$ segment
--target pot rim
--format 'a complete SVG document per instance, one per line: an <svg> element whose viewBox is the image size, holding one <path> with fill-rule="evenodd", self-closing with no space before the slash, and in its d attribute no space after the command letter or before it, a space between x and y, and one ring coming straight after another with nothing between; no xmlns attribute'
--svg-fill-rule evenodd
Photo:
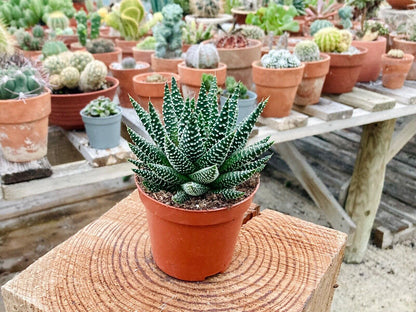
<svg viewBox="0 0 416 312"><path fill-rule="evenodd" d="M278 71L284 71L288 72L292 71L296 71L305 67L305 63L301 62L301 64L299 67L289 68L269 68L263 67L259 65L261 61L262 60L257 60L252 63L252 67L254 68L263 70L271 72Z"/></svg>
<svg viewBox="0 0 416 312"><path fill-rule="evenodd" d="M42 93L32 97L30 97L23 99L0 99L0 103L2 103L9 102L10 104L11 105L22 102L23 101L34 99L44 96L45 96L48 94L52 94L51 90L45 87L43 92Z"/></svg>
<svg viewBox="0 0 416 312"><path fill-rule="evenodd" d="M225 69L225 70L227 69L227 65L225 63L219 62L217 68L194 68L186 66L185 61L182 62L178 64L178 66L185 70L191 71L210 72L220 71Z"/></svg>
<svg viewBox="0 0 416 312"><path fill-rule="evenodd" d="M86 115L84 112L86 108L85 106L80 112L80 115L88 119L98 120L99 119L104 120L108 120L117 117L122 114L122 111L120 106L117 106L118 113L117 114L104 117L95 117Z"/></svg>
<svg viewBox="0 0 416 312"><path fill-rule="evenodd" d="M135 46L135 47L132 48L133 51L142 52L148 52L155 53L155 50L147 49L140 49Z"/></svg>
<svg viewBox="0 0 416 312"><path fill-rule="evenodd" d="M110 64L109 68L111 71L120 72L124 72L124 71L128 72L139 71L144 70L150 68L150 64L146 63L148 62L140 61L136 61L136 64L142 64L146 66L140 68L122 69L117 69L113 67L113 63L120 63L118 62L114 62Z"/></svg>
<svg viewBox="0 0 416 312"><path fill-rule="evenodd" d="M416 45L416 42L405 39L407 38L407 36L405 37L400 37L402 38L394 37L393 40L394 42L398 41L396 42L406 43L410 45Z"/></svg>
<svg viewBox="0 0 416 312"><path fill-rule="evenodd" d="M51 97L57 98L72 97L83 97L90 96L99 92L105 92L110 90L115 89L119 86L119 82L118 79L115 78L110 76L106 76L106 81L108 82L112 82L113 84L112 86L106 89L98 90L90 92L86 92L69 94L51 94Z"/></svg>
<svg viewBox="0 0 416 312"><path fill-rule="evenodd" d="M93 56L98 55L98 56L109 55L118 54L122 52L122 49L119 47L114 47L115 51L102 53L91 53Z"/></svg>
<svg viewBox="0 0 416 312"><path fill-rule="evenodd" d="M133 78L133 83L141 84L146 85L151 85L158 86L163 85L163 87L166 83L171 84L171 78L174 77L178 84L180 80L180 76L177 74L176 74L169 72L146 72L148 73L144 73L136 75ZM163 82L146 82L145 80L141 80L142 77L145 77L154 74L159 74L167 78L166 76L169 76L169 79L167 81Z"/></svg>
<svg viewBox="0 0 416 312"><path fill-rule="evenodd" d="M398 63L408 62L410 61L411 63L414 59L414 57L413 55L408 53L404 53L404 54L403 58L396 58L388 57L388 55L389 54L386 53L382 54L382 61L388 60L391 61Z"/></svg>
<svg viewBox="0 0 416 312"><path fill-rule="evenodd" d="M178 62L179 60L183 61L183 58L180 57L176 58L170 58L172 59L166 58L160 58L155 55L155 53L153 53L152 55L151 53L151 58L153 59L162 60L162 62L165 61L174 61Z"/></svg>
<svg viewBox="0 0 416 312"><path fill-rule="evenodd" d="M343 54L335 52L323 52L329 55L331 57L336 56L334 57L338 56L342 57L343 56L351 57L360 56L368 52L368 48L360 47L356 47L360 52L361 53L349 54Z"/></svg>

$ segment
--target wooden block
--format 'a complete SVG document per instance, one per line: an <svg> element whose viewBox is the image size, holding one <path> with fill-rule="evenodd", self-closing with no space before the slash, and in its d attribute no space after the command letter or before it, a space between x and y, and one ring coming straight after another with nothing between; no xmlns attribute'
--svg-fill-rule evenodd
<svg viewBox="0 0 416 312"><path fill-rule="evenodd" d="M85 132L81 131L66 131L65 134L68 139L79 152L81 153L91 166L95 167L99 167L111 165L124 162L129 158L131 158L133 155L128 145L127 141L120 137L120 143L117 147L106 149L95 149L90 146L88 138Z"/></svg>
<svg viewBox="0 0 416 312"><path fill-rule="evenodd" d="M308 116L297 112L292 110L289 116L280 118L269 118L259 117L258 122L271 128L277 130L282 131L295 128L306 126L308 120Z"/></svg>
<svg viewBox="0 0 416 312"><path fill-rule="evenodd" d="M329 120L347 119L352 117L353 109L349 106L344 105L330 100L325 98L321 98L319 103L317 104L304 106L296 105L293 106L293 109L299 112L306 114L310 116L317 117L321 119L331 121Z"/></svg>
<svg viewBox="0 0 416 312"><path fill-rule="evenodd" d="M378 93L382 93L375 90L371 90L377 92L377 93L354 87L352 92L350 92L338 95L325 95L325 97L333 100L337 102L351 106L355 108L360 108L369 111L374 112L386 110L390 109L394 107L396 102L395 99L379 94ZM359 86L361 87L361 83Z"/></svg>
<svg viewBox="0 0 416 312"><path fill-rule="evenodd" d="M52 175L52 171L51 166L46 156L39 160L34 161L17 163L8 161L2 157L1 150L0 152L0 170L1 182L4 184L11 184L43 178L48 177Z"/></svg>
<svg viewBox="0 0 416 312"><path fill-rule="evenodd" d="M2 294L7 311L26 311L209 311L253 311L329 312L336 280L341 263L346 238L345 234L272 211L266 210L242 227L232 262L227 271L197 283L180 281L166 275L156 267L152 258L144 207L135 191L105 214L44 256L2 287Z"/></svg>
<svg viewBox="0 0 416 312"><path fill-rule="evenodd" d="M402 88L398 89L390 89L383 87L381 81L375 81L377 82L365 83L358 83L357 86L364 89L386 95L395 99L399 102L404 104L411 105L416 104L416 88L410 87L406 83Z"/></svg>

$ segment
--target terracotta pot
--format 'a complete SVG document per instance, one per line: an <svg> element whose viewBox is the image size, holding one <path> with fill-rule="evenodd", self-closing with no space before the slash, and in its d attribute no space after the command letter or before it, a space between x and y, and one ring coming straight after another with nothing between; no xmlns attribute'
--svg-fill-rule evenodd
<svg viewBox="0 0 416 312"><path fill-rule="evenodd" d="M110 35L108 32L106 35L105 31L103 34L100 30L100 38L106 39L108 40L112 40L115 44L117 39L121 39L121 36L119 35Z"/></svg>
<svg viewBox="0 0 416 312"><path fill-rule="evenodd" d="M123 58L128 57L133 57L133 53L132 48L136 47L136 46L139 41L130 41L119 39L115 39L115 43L117 47L121 48L122 52L122 56Z"/></svg>
<svg viewBox="0 0 416 312"><path fill-rule="evenodd" d="M182 92L184 97L193 97L197 99L202 82L201 80L204 73L213 75L217 77L217 85L220 87L224 86L226 78L227 72L227 66L223 63L219 63L218 68L212 69L201 69L193 68L186 66L185 62L178 63L178 72L180 77L180 81L182 88Z"/></svg>
<svg viewBox="0 0 416 312"><path fill-rule="evenodd" d="M248 197L238 203L231 206L210 210L186 210L161 203L149 196L137 185L140 198L146 210L146 216L149 228L152 255L157 266L165 273L179 279L189 281L201 281L212 275L225 272L231 262L245 212L247 211L258 188Z"/></svg>
<svg viewBox="0 0 416 312"><path fill-rule="evenodd" d="M86 51L86 48L80 44L80 42L76 41L78 42L74 42L70 44L70 49L72 52L79 51Z"/></svg>
<svg viewBox="0 0 416 312"><path fill-rule="evenodd" d="M94 53L93 56L95 59L101 61L109 68L110 64L114 62L121 62L122 58L122 53L121 48L115 47L115 51L111 52L103 53Z"/></svg>
<svg viewBox="0 0 416 312"><path fill-rule="evenodd" d="M413 55L416 60L416 42L408 41L404 39L396 38L395 37L393 44L393 48L402 50L405 53ZM416 80L416 61L414 60L410 70L406 78L408 80Z"/></svg>
<svg viewBox="0 0 416 312"><path fill-rule="evenodd" d="M253 76L253 80L256 86L256 92L259 100L265 99L269 97L268 103L263 111L262 116L267 117L278 117L276 118L284 117L289 115L295 98L297 89L302 80L303 73L305 66L303 62L300 67L296 68L275 69L262 67L259 60L252 63Z"/></svg>
<svg viewBox="0 0 416 312"><path fill-rule="evenodd" d="M358 48L364 48L368 49L368 51L364 58L364 62L365 66L362 66L357 82L363 82L376 81L380 75L381 69L381 55L386 52L386 48L387 42L386 38L379 36L376 41L353 41L352 45Z"/></svg>
<svg viewBox="0 0 416 312"><path fill-rule="evenodd" d="M29 59L36 60L37 60L40 55L42 55L42 50L35 51L31 51L19 50L22 51L24 57Z"/></svg>
<svg viewBox="0 0 416 312"><path fill-rule="evenodd" d="M361 70L361 66L363 65L365 56L367 52L367 48L358 48L360 51L360 53L350 55L348 54L331 53L327 53L330 57L330 68L328 73L326 77L322 93L333 93L337 94L351 92L357 80Z"/></svg>
<svg viewBox="0 0 416 312"><path fill-rule="evenodd" d="M382 83L384 87L392 89L398 89L402 87L414 60L414 56L406 53L402 59L388 57L387 54L382 54Z"/></svg>
<svg viewBox="0 0 416 312"><path fill-rule="evenodd" d="M387 0L387 1L391 6L393 9L397 9L401 10L402 9L407 9L409 5L413 4L415 2L412 0Z"/></svg>
<svg viewBox="0 0 416 312"><path fill-rule="evenodd" d="M76 29L77 25L77 22L75 18L71 18L70 20L69 18L69 26L71 27L75 27Z"/></svg>
<svg viewBox="0 0 416 312"><path fill-rule="evenodd" d="M49 120L51 124L60 126L65 129L69 130L74 129L83 129L84 127L81 116L79 113L90 101L95 99L100 96L104 96L113 99L120 81L112 77L106 77L106 80L110 86L109 88L97 91L73 94L52 94L51 99L52 111Z"/></svg>
<svg viewBox="0 0 416 312"><path fill-rule="evenodd" d="M101 37L103 35L109 35L110 33L110 27L108 26L100 26L99 30L100 36Z"/></svg>
<svg viewBox="0 0 416 312"><path fill-rule="evenodd" d="M0 100L0 144L2 149L3 157L7 160L13 162L26 162L40 159L47 155L48 117L51 112L51 94L48 89L43 94L22 100Z"/></svg>
<svg viewBox="0 0 416 312"><path fill-rule="evenodd" d="M182 45L182 52L184 53L188 52L187 51L190 47L191 45L192 47L192 44L188 44L184 43Z"/></svg>
<svg viewBox="0 0 416 312"><path fill-rule="evenodd" d="M157 72L155 73L146 73L137 75L133 77L133 84L134 92L137 97L138 102L144 109L148 110L148 102L151 101L153 105L159 113L162 113L163 98L164 92L164 87L167 82L170 89L171 85L171 80L173 76L178 83L180 80L180 76L176 74L169 72ZM154 74L159 74L163 76L167 79L166 82L150 83L146 81L147 77Z"/></svg>
<svg viewBox="0 0 416 312"><path fill-rule="evenodd" d="M151 64L151 55L155 53L155 51L153 50L145 50L139 49L136 47L135 46L132 50L133 52L133 56L137 62L141 61L146 63Z"/></svg>
<svg viewBox="0 0 416 312"><path fill-rule="evenodd" d="M231 12L233 15L235 22L240 25L246 24L246 21L245 23L248 14L252 13L254 14L257 12L255 11L248 11L244 10L244 7L240 8L233 8L232 7Z"/></svg>
<svg viewBox="0 0 416 312"><path fill-rule="evenodd" d="M325 54L321 54L321 60L312 62L305 62L305 67L302 80L297 90L297 91L294 103L298 105L308 105L315 104L319 102L322 90L324 84L325 78L329 70L330 59L329 55Z"/></svg>
<svg viewBox="0 0 416 312"><path fill-rule="evenodd" d="M156 72L168 72L178 74L178 69L177 65L183 61L183 59L182 58L168 59L159 58L152 54L151 57L151 66L153 71Z"/></svg>
<svg viewBox="0 0 416 312"><path fill-rule="evenodd" d="M78 36L74 34L75 35L62 35L56 36L56 38L58 41L62 41L69 49L71 48L71 44L74 43L78 42Z"/></svg>
<svg viewBox="0 0 416 312"><path fill-rule="evenodd" d="M120 105L127 108L133 108L131 104L129 99L129 95L134 96L133 77L139 74L148 72L150 68L150 64L143 62L136 62L144 67L140 68L134 69L117 69L113 67L115 66L110 65L110 70L115 78L119 80L119 87L117 91L118 97L119 97Z"/></svg>

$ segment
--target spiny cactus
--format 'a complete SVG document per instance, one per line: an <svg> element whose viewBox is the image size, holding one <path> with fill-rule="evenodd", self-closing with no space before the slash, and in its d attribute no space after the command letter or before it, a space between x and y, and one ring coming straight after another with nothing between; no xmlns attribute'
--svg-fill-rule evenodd
<svg viewBox="0 0 416 312"><path fill-rule="evenodd" d="M57 28L59 29L56 29L55 33L57 36L66 35L74 35L74 30L70 27L68 27L64 29Z"/></svg>
<svg viewBox="0 0 416 312"><path fill-rule="evenodd" d="M92 54L88 52L84 51L77 51L72 54L72 55L69 61L69 64L74 67L80 72L82 72L87 65L88 64L94 60L94 58Z"/></svg>
<svg viewBox="0 0 416 312"><path fill-rule="evenodd" d="M6 27L0 19L0 53L11 54L13 53L14 49L12 41L9 34L6 29Z"/></svg>
<svg viewBox="0 0 416 312"><path fill-rule="evenodd" d="M322 20L318 19L314 21L313 21L310 26L310 35L313 36L320 30L324 28L333 27L335 26L328 20Z"/></svg>
<svg viewBox="0 0 416 312"><path fill-rule="evenodd" d="M311 62L320 60L320 51L318 46L314 41L308 40L304 40L296 44L294 51L294 55L296 55L301 62Z"/></svg>
<svg viewBox="0 0 416 312"><path fill-rule="evenodd" d="M87 32L87 28L86 26L82 24L78 24L77 27L77 31L78 39L79 43L83 46L85 46L87 42L87 36L88 36Z"/></svg>
<svg viewBox="0 0 416 312"><path fill-rule="evenodd" d="M87 51L93 54L99 53L103 53L114 52L115 50L115 46L112 40L104 39L96 39L89 41L86 45L86 47Z"/></svg>
<svg viewBox="0 0 416 312"><path fill-rule="evenodd" d="M152 36L147 36L143 41L139 42L136 46L138 49L145 50L155 50L156 46L156 39Z"/></svg>
<svg viewBox="0 0 416 312"><path fill-rule="evenodd" d="M184 28L183 29L183 34L182 38L185 44L197 44L201 43L201 42L209 39L212 38L212 25L207 26L201 23L197 26L195 20L191 20L193 21L186 23Z"/></svg>
<svg viewBox="0 0 416 312"><path fill-rule="evenodd" d="M95 12L91 14L89 20L90 18L91 24L90 37L91 39L95 39L99 37L99 30L101 23L101 19L100 15L96 12Z"/></svg>
<svg viewBox="0 0 416 312"><path fill-rule="evenodd" d="M81 72L79 84L81 91L85 92L89 92L98 90L102 88L105 83L105 78L107 75L107 66L102 62L97 60L93 60L86 65L85 69Z"/></svg>
<svg viewBox="0 0 416 312"><path fill-rule="evenodd" d="M277 69L282 68L294 68L302 66L300 61L296 56L292 54L287 50L282 49L280 50L272 50L267 54L264 55L261 59L261 63L263 67L269 68L273 68Z"/></svg>
<svg viewBox="0 0 416 312"><path fill-rule="evenodd" d="M325 28L320 30L315 34L314 39L315 42L318 46L321 52L343 52L348 51L352 41L352 36L348 30L339 30L334 27L330 28Z"/></svg>
<svg viewBox="0 0 416 312"><path fill-rule="evenodd" d="M352 25L353 13L353 7L349 6L343 6L345 7L341 7L338 11L338 15L340 19L340 24L342 25L343 29L348 29L352 28L353 24Z"/></svg>
<svg viewBox="0 0 416 312"><path fill-rule="evenodd" d="M127 57L123 59L121 63L123 69L134 69L136 66L136 60L132 57Z"/></svg>
<svg viewBox="0 0 416 312"><path fill-rule="evenodd" d="M43 37L39 38L26 31L21 35L19 33L16 37L18 46L23 50L28 51L36 51L41 50L44 42Z"/></svg>
<svg viewBox="0 0 416 312"><path fill-rule="evenodd" d="M61 76L58 74L54 74L49 76L49 84L53 90L59 90L63 88L64 87Z"/></svg>
<svg viewBox="0 0 416 312"><path fill-rule="evenodd" d="M187 50L185 60L186 66L194 68L209 69L217 68L220 60L218 52L216 48L213 44L201 44L197 45L193 45Z"/></svg>
<svg viewBox="0 0 416 312"><path fill-rule="evenodd" d="M70 66L68 66L61 71L60 76L62 85L70 89L76 88L79 84L80 78L80 74L78 70L74 67Z"/></svg>
<svg viewBox="0 0 416 312"><path fill-rule="evenodd" d="M57 28L63 29L67 28L69 25L69 19L63 12L57 11L49 14L47 20L47 27L55 31Z"/></svg>
<svg viewBox="0 0 416 312"><path fill-rule="evenodd" d="M43 27L39 25L37 25L32 28L32 33L35 38L39 38L43 39L45 35Z"/></svg>
<svg viewBox="0 0 416 312"><path fill-rule="evenodd" d="M51 55L53 56L49 56L43 63L43 66L45 69L49 74L49 75L60 74L61 72L67 65L58 55Z"/></svg>
<svg viewBox="0 0 416 312"><path fill-rule="evenodd" d="M241 81L237 82L234 77L230 76L227 76L225 81L226 91L229 94L233 94L237 88L237 87L240 88L240 93L239 98L242 99L248 99L249 97L247 94L248 89L247 88Z"/></svg>
<svg viewBox="0 0 416 312"><path fill-rule="evenodd" d="M198 17L208 18L212 18L217 17L221 9L220 2L219 0L193 0L194 14Z"/></svg>
<svg viewBox="0 0 416 312"><path fill-rule="evenodd" d="M388 58L389 57L401 59L404 57L404 52L402 50L398 49L391 49L387 54Z"/></svg>
<svg viewBox="0 0 416 312"><path fill-rule="evenodd" d="M262 40L265 36L265 32L259 27L254 25L241 25L242 30L242 34L245 38L250 39Z"/></svg>
<svg viewBox="0 0 416 312"><path fill-rule="evenodd" d="M42 53L44 58L46 58L50 56L59 54L68 50L66 46L63 42L59 41L46 41L43 46L42 49Z"/></svg>
<svg viewBox="0 0 416 312"><path fill-rule="evenodd" d="M245 194L235 188L262 170L270 156L255 160L272 145L268 138L245 148L250 133L257 119L268 101L261 102L255 110L240 124L236 124L238 112L237 101L239 94L238 88L226 102L221 111L218 112L216 79L212 83L209 94L203 85L199 93L198 101L188 99L184 100L180 94L176 81L172 78L172 92L166 84L163 107L163 124L152 104L149 102L149 113L144 110L134 99L130 98L132 104L145 128L155 143L145 140L128 127L128 131L133 143L130 147L133 153L137 156L138 160L129 160L139 168L133 170L140 178L145 189L150 192L165 190L173 193L172 199L175 203L180 204L195 196L201 196L209 192L220 194L227 200L233 200L241 197Z"/></svg>
<svg viewBox="0 0 416 312"><path fill-rule="evenodd" d="M96 99L92 100L82 111L82 113L88 116L93 117L107 117L113 115L119 114L120 113L120 109L119 109L117 104L116 104L109 98L102 96L101 96Z"/></svg>

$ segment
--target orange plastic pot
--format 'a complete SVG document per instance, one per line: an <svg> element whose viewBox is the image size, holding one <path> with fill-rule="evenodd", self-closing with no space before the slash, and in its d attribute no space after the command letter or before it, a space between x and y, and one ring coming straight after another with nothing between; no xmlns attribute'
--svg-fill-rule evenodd
<svg viewBox="0 0 416 312"><path fill-rule="evenodd" d="M43 94L22 100L0 100L0 144L2 149L3 157L7 160L13 162L26 162L40 159L47 154L48 117L51 112L51 93L47 89Z"/></svg>
<svg viewBox="0 0 416 312"><path fill-rule="evenodd" d="M268 103L263 111L262 116L265 117L274 117L278 118L288 116L290 113L296 95L297 89L302 80L305 65L303 62L300 67L296 68L275 69L262 67L259 60L252 63L253 77L253 81L256 86L256 92L259 100L269 98Z"/></svg>
<svg viewBox="0 0 416 312"><path fill-rule="evenodd" d="M135 46L132 50L134 59L138 62L145 62L149 64L151 64L151 55L155 53L155 51L153 50L145 50L139 49L136 47Z"/></svg>
<svg viewBox="0 0 416 312"><path fill-rule="evenodd" d="M409 41L404 39L405 38L394 38L393 43L393 48L402 50L405 53L413 55L415 59L414 60L406 78L408 80L416 80L416 42Z"/></svg>
<svg viewBox="0 0 416 312"><path fill-rule="evenodd" d="M387 54L382 54L382 83L384 87L392 89L398 89L402 87L414 60L414 56L409 54L405 54L403 58L400 59L396 58L388 57Z"/></svg>
<svg viewBox="0 0 416 312"><path fill-rule="evenodd" d="M321 58L319 61L309 62L305 62L305 68L303 74L302 80L297 90L296 96L294 102L295 104L300 105L310 105L315 104L319 102L322 90L324 84L325 78L329 70L330 59L329 55L325 54L321 54Z"/></svg>
<svg viewBox="0 0 416 312"><path fill-rule="evenodd" d="M330 57L330 68L328 73L326 77L322 93L330 93L339 94L344 93L351 92L355 84L356 83L362 67L364 63L365 55L367 52L367 48L358 48L360 51L360 53L354 54L350 54L328 53Z"/></svg>
<svg viewBox="0 0 416 312"><path fill-rule="evenodd" d="M221 87L225 84L226 77L227 73L227 66L223 63L219 63L218 68L210 69L203 69L193 68L186 66L185 62L178 63L178 70L180 78L180 82L182 87L182 92L184 97L193 97L197 98L199 93L202 82L201 82L203 74L211 74L217 78L217 85Z"/></svg>
<svg viewBox="0 0 416 312"><path fill-rule="evenodd" d="M132 49L136 46L139 41L130 41L119 39L115 39L115 43L117 47L121 48L122 52L122 56L123 58L128 57L133 57L133 53Z"/></svg>
<svg viewBox="0 0 416 312"><path fill-rule="evenodd" d="M84 129L84 124L79 112L91 101L101 96L105 96L112 100L114 98L119 82L117 79L107 76L106 81L110 86L106 89L90 92L70 94L51 94L51 102L52 110L49 119L51 124L60 126L66 130L77 129Z"/></svg>
<svg viewBox="0 0 416 312"><path fill-rule="evenodd" d="M188 210L170 206L159 202L149 196L137 185L141 201L145 207L150 237L152 254L155 262L162 271L171 276L185 281L201 281L208 277L226 271L231 261L245 212L247 211L258 188L248 197L238 203L228 207L210 210Z"/></svg>
<svg viewBox="0 0 416 312"><path fill-rule="evenodd" d="M146 73L137 75L133 77L133 84L134 92L137 97L138 102L144 109L148 110L148 102L151 101L153 105L160 114L162 113L163 98L164 92L164 87L167 82L170 89L171 85L171 80L173 76L179 84L180 79L179 75L168 72L154 72L152 73ZM147 77L154 74L160 74L166 78L166 82L159 82L153 83L145 81Z"/></svg>
<svg viewBox="0 0 416 312"><path fill-rule="evenodd" d="M109 68L110 64L114 62L121 62L122 53L121 48L115 47L115 49L113 52L101 53L94 53L93 56L95 59L101 61Z"/></svg>
<svg viewBox="0 0 416 312"><path fill-rule="evenodd" d="M373 41L353 41L352 45L358 48L366 48L368 51L364 58L364 64L366 65L361 67L360 73L357 82L363 82L376 81L380 75L381 69L381 57L386 51L387 41L385 37L379 36L377 40Z"/></svg>
<svg viewBox="0 0 416 312"><path fill-rule="evenodd" d="M151 57L151 66L153 71L156 72L168 72L178 74L178 70L177 65L183 61L183 59L182 58L168 59L159 58L152 54Z"/></svg>
<svg viewBox="0 0 416 312"><path fill-rule="evenodd" d="M130 104L129 95L134 96L133 77L139 74L148 72L150 68L150 64L143 62L136 62L144 67L135 69L117 69L113 67L115 66L110 65L110 70L115 78L119 80L119 87L117 93L119 98L120 104L123 107L129 108L133 108L131 102Z"/></svg>

